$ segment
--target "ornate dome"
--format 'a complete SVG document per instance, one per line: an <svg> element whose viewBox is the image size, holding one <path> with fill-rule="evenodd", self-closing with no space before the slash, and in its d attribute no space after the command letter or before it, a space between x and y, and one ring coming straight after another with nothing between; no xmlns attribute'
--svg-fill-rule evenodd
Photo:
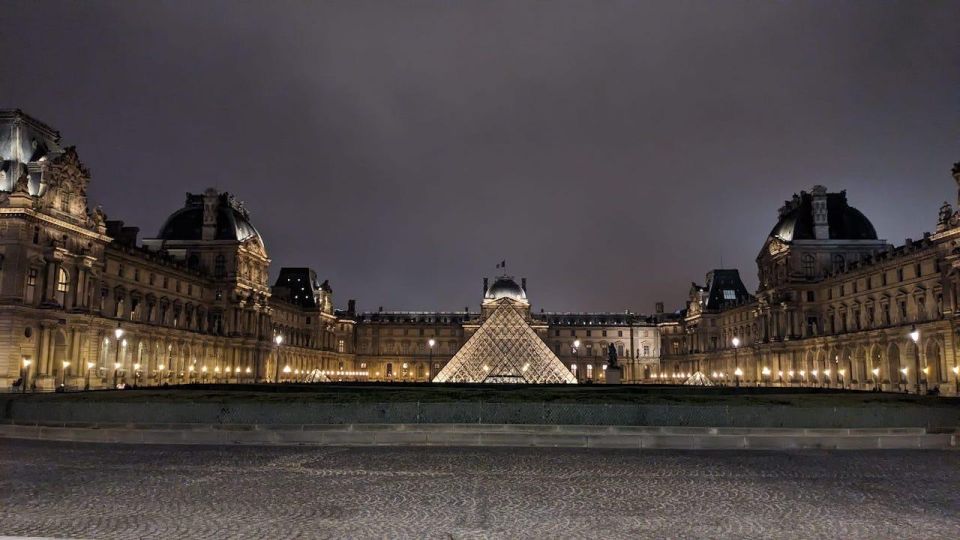
<svg viewBox="0 0 960 540"><path fill-rule="evenodd" d="M877 234L871 222L858 210L847 203L845 190L838 193L825 193L825 188L823 195L826 199L829 240L878 240ZM769 236L785 242L791 242L795 240L816 240L814 225L813 194L802 191L800 195L795 195L792 201L787 201L780 211L780 217Z"/></svg>
<svg viewBox="0 0 960 540"><path fill-rule="evenodd" d="M500 276L494 280L487 290L484 297L487 300L498 300L504 298L509 298L516 301L527 302L527 297L524 290L512 277L506 276Z"/></svg>
<svg viewBox="0 0 960 540"><path fill-rule="evenodd" d="M257 231L250 221L248 212L244 209L242 204L227 193L218 193L209 191L201 195L187 194L185 207L175 212L169 217L161 228L157 238L164 240L179 240L194 241L203 239L202 233L204 218L204 197L215 198L216 202L214 211L216 216L215 230L213 240L245 241L254 238L262 244L262 239Z"/></svg>

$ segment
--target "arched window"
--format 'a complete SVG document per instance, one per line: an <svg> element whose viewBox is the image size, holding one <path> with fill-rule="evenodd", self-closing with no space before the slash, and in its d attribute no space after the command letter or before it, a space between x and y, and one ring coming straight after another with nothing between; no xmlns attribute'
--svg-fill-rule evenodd
<svg viewBox="0 0 960 540"><path fill-rule="evenodd" d="M586 375L587 379L592 379L593 377L593 365L591 364L587 364L586 369Z"/></svg>
<svg viewBox="0 0 960 540"><path fill-rule="evenodd" d="M58 271L57 287L56 289L58 293L64 293L68 292L69 288L69 274L65 269L61 267Z"/></svg>

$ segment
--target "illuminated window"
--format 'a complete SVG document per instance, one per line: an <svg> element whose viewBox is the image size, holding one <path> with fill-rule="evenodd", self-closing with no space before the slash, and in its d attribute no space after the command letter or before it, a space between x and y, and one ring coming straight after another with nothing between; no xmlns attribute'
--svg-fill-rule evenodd
<svg viewBox="0 0 960 540"><path fill-rule="evenodd" d="M69 276L66 270L61 267L58 272L57 291L61 293L66 293L69 288Z"/></svg>

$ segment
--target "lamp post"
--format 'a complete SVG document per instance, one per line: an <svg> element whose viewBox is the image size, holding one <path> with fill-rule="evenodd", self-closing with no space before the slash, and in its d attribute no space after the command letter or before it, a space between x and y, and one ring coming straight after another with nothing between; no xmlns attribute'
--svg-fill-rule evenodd
<svg viewBox="0 0 960 540"><path fill-rule="evenodd" d="M280 334L276 334L274 338L277 348L276 354L275 379L275 383L279 383L280 373L280 369L279 365L280 359L280 347L283 341L283 336Z"/></svg>
<svg viewBox="0 0 960 540"><path fill-rule="evenodd" d="M779 384L780 387L783 387L783 372L782 370L778 370L778 374Z"/></svg>
<svg viewBox="0 0 960 540"><path fill-rule="evenodd" d="M70 361L61 361L61 386L65 391L66 375L66 370L70 365Z"/></svg>
<svg viewBox="0 0 960 540"><path fill-rule="evenodd" d="M90 390L90 374L95 364L89 361L86 363L85 384L84 390Z"/></svg>
<svg viewBox="0 0 960 540"><path fill-rule="evenodd" d="M908 368L904 366L901 370L901 383L903 386L904 393L908 391Z"/></svg>
<svg viewBox="0 0 960 540"><path fill-rule="evenodd" d="M919 331L914 324L908 337L913 341L914 345L915 371L915 391L919 396L920 392L920 373L921 375L919 348L918 344L920 336Z"/></svg>
<svg viewBox="0 0 960 540"><path fill-rule="evenodd" d="M960 395L960 366L955 366L951 369L955 376L955 394Z"/></svg>
<svg viewBox="0 0 960 540"><path fill-rule="evenodd" d="M141 375L140 368L141 370L141 364L137 363L133 365L135 381L135 386L139 386L139 379Z"/></svg>
<svg viewBox="0 0 960 540"><path fill-rule="evenodd" d="M740 344L740 340L738 337L734 336L731 341L731 343L734 349L735 359L735 381L736 387L740 387L740 379L742 372L739 366L738 357L738 348Z"/></svg>
<svg viewBox="0 0 960 540"><path fill-rule="evenodd" d="M764 386L768 386L769 384L769 380L768 382L769 377L772 373L769 367L765 366L762 369L763 382Z"/></svg>
<svg viewBox="0 0 960 540"><path fill-rule="evenodd" d="M26 393L27 386L28 386L29 371L29 367L33 361L27 358L22 358L22 374L21 379L22 389L22 393Z"/></svg>
<svg viewBox="0 0 960 540"><path fill-rule="evenodd" d="M788 373L788 380L791 384L792 387L794 383L795 372L794 370L789 370Z"/></svg>
<svg viewBox="0 0 960 540"><path fill-rule="evenodd" d="M234 371L236 381L239 385L241 374L240 376L241 369L239 366L235 366Z"/></svg>
<svg viewBox="0 0 960 540"><path fill-rule="evenodd" d="M114 332L116 339L116 345L115 358L112 387L116 390L117 382L117 377L120 366L120 356L119 358L121 343L121 339L125 332L120 326L119 322L118 325Z"/></svg>
<svg viewBox="0 0 960 540"><path fill-rule="evenodd" d="M435 339L431 338L428 340L429 352L429 358L428 369L427 371L431 381L433 379L432 374L433 364L432 359L434 347L436 343Z"/></svg>
<svg viewBox="0 0 960 540"><path fill-rule="evenodd" d="M291 372L291 369L289 365L285 365L283 369L283 373L288 377Z"/></svg>
<svg viewBox="0 0 960 540"><path fill-rule="evenodd" d="M874 374L875 389L878 393L880 390L880 384L879 377L880 369L876 367L872 369L873 376Z"/></svg>
<svg viewBox="0 0 960 540"><path fill-rule="evenodd" d="M576 371L575 375L579 383L580 377L578 359L578 351L581 344L580 339L575 339L572 345L572 350L574 358L574 364L576 367Z"/></svg>
<svg viewBox="0 0 960 540"><path fill-rule="evenodd" d="M839 369L838 372L839 383L841 387L841 389L845 389L846 388L845 377L845 369Z"/></svg>

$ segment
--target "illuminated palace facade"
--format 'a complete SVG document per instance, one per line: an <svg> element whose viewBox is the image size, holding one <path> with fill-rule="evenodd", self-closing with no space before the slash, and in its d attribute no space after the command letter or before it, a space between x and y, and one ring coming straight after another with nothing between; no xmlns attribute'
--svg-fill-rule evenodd
<svg viewBox="0 0 960 540"><path fill-rule="evenodd" d="M64 147L56 130L18 110L0 112L0 387L50 389L213 382L368 380L377 381L605 383L608 347L617 352L624 382L680 382L697 372L720 384L813 385L956 393L960 308L960 213L944 202L934 232L896 247L879 238L869 219L849 204L845 192L833 193L819 185L786 201L758 256L759 289L751 295L734 269L709 271L703 285L692 284L684 310L646 315L631 313L555 313L532 309L525 280L503 275L484 280L479 310L450 312L357 311L354 300L335 310L332 287L308 267L282 267L270 286L268 250L241 201L211 189L187 196L183 207L174 211L153 238L138 239L139 229L109 219L86 201L90 175L73 147ZM960 187L960 164L952 173Z"/></svg>
<svg viewBox="0 0 960 540"><path fill-rule="evenodd" d="M820 185L785 202L758 256L759 288L755 295L747 293L736 270L715 270L708 274L705 285L692 284L686 308L660 321L664 349L662 378L674 379L698 371L721 384L804 385L957 394L960 305L960 214L946 202L941 206L935 232L897 246L879 239L870 221L848 203L846 192L832 193ZM953 167L953 178L960 187L960 163Z"/></svg>
<svg viewBox="0 0 960 540"><path fill-rule="evenodd" d="M0 112L0 386L50 390L62 385L71 389L206 382L369 380L404 381L569 382L603 381L607 346L613 345L622 361L624 381L640 381L659 371L660 341L656 318L629 313L533 313L526 295L526 283L503 275L485 283L480 311L421 313L382 311L359 313L351 299L344 310L334 310L333 289L310 268L282 267L272 287L268 281L270 258L245 206L233 196L210 189L186 196L185 205L171 214L154 238L138 239L139 229L109 220L99 208L91 208L86 198L90 175L74 148L62 146L59 132L16 109ZM493 361L527 355L517 365ZM440 377L452 358L457 361Z"/></svg>

